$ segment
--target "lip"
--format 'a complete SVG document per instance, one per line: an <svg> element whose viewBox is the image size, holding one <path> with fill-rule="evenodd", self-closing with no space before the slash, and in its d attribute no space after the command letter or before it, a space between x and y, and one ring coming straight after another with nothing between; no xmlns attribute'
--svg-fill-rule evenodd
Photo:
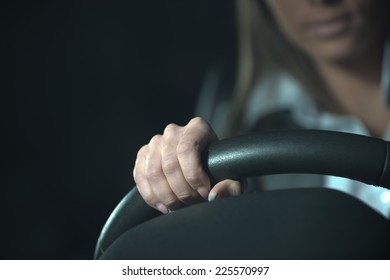
<svg viewBox="0 0 390 280"><path fill-rule="evenodd" d="M348 30L351 19L351 17L347 14L344 15L331 17L321 20L316 20L308 22L305 25L306 29L314 36L322 38L331 38L339 36L346 32Z"/></svg>

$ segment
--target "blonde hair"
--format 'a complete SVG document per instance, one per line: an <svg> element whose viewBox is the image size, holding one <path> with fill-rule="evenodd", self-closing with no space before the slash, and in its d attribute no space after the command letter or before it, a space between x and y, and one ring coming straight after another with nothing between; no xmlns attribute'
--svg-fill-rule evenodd
<svg viewBox="0 0 390 280"><path fill-rule="evenodd" d="M317 105L323 109L336 112L340 111L339 107L328 91L310 59L303 53L294 47L287 41L270 14L264 0L237 0L236 3L238 30L238 68L236 85L232 109L228 126L226 136L236 134L240 132L241 121L247 99L254 85L266 72L281 69L288 72L295 78L312 94Z"/></svg>

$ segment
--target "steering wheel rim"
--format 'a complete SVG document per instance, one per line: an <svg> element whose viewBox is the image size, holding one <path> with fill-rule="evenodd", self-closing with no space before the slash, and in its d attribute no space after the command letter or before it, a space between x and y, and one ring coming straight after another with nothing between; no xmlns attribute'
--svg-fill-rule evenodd
<svg viewBox="0 0 390 280"><path fill-rule="evenodd" d="M269 175L273 174L302 173L340 176L369 184L389 188L390 184L390 150L389 143L381 139L365 136L340 132L312 130L280 130L254 133L214 142L209 145L202 154L202 160L204 167L213 183L226 179L239 179L247 177ZM96 246L94 258L98 259L117 238L131 228L160 215L160 213L146 204L138 192L134 187L122 200L115 209L104 226Z"/></svg>

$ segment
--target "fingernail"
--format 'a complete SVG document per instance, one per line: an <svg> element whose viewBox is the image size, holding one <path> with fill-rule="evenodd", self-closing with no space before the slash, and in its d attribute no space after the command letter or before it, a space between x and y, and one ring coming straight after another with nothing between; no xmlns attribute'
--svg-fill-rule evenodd
<svg viewBox="0 0 390 280"><path fill-rule="evenodd" d="M218 195L218 193L209 193L208 197L208 201L210 202L216 200L216 199Z"/></svg>
<svg viewBox="0 0 390 280"><path fill-rule="evenodd" d="M156 206L157 209L164 214L167 214L168 212L168 208L164 205L161 203L157 203Z"/></svg>
<svg viewBox="0 0 390 280"><path fill-rule="evenodd" d="M209 191L208 189L204 187L201 187L197 189L197 191L203 198L207 200L208 198Z"/></svg>

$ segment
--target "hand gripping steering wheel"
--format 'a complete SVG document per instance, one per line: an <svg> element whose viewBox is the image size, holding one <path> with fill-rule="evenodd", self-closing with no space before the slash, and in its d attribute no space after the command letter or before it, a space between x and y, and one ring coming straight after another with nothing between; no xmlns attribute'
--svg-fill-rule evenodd
<svg viewBox="0 0 390 280"><path fill-rule="evenodd" d="M218 200L211 203L202 203L184 208L167 215L161 215L146 204L140 196L134 187L122 200L113 212L103 228L95 250L95 259L298 259L390 259L390 222L363 203L352 197L343 193L325 188L293 189L256 193ZM204 166L213 183L224 179L239 179L248 177L275 174L300 173L331 175L343 177L386 188L390 188L390 143L377 138L337 132L310 130L285 130L255 133L214 142L210 144L202 154Z"/></svg>

